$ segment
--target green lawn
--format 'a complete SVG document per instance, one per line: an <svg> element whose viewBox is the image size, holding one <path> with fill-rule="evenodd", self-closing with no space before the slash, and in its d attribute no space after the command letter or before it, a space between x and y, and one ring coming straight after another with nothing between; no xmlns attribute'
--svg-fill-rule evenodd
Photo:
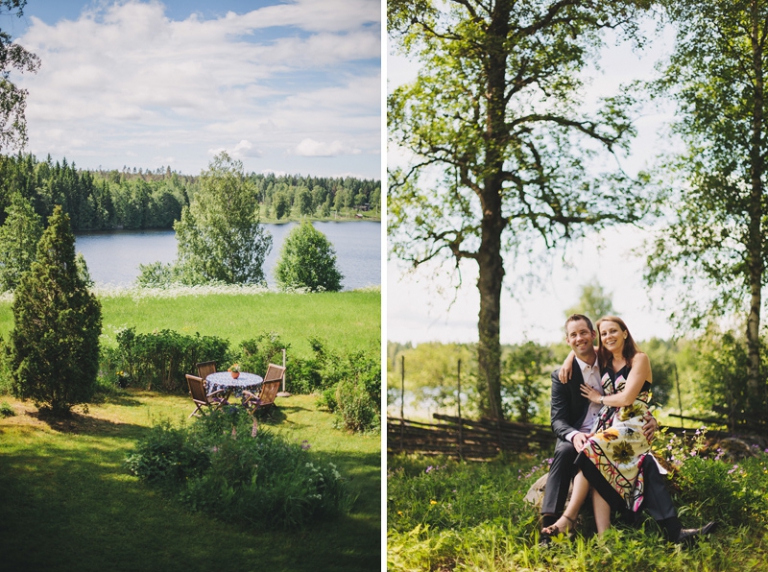
<svg viewBox="0 0 768 572"><path fill-rule="evenodd" d="M309 441L311 454L319 461L336 463L356 499L349 515L294 531L244 528L193 512L167 499L129 474L123 464L126 455L153 424L166 418L180 424L194 408L189 397L131 390L117 393L99 403L77 408L73 421L53 423L39 420L35 406L0 395L16 409L18 415L0 419L0 570L92 571L147 570L178 571L207 570L363 571L381 569L381 436L350 434L333 428L333 415L315 408L316 397L296 395L278 399L278 412L265 424L296 442ZM262 332L277 332L298 355L310 353L309 336L317 336L338 352L380 348L381 304L378 289L337 293L295 294L269 292L196 294L129 292L99 296L103 306L103 344L113 344L117 329L134 326L139 333L168 328L186 334L214 335L229 339L232 348ZM14 325L8 298L0 302L0 334L5 338Z"/></svg>
<svg viewBox="0 0 768 572"><path fill-rule="evenodd" d="M243 340L250 339L262 332L277 332L283 340L289 342L293 350L303 355L310 352L308 337L315 336L326 342L331 349L343 352L380 347L381 325L381 295L379 290L360 290L336 293L294 294L287 293L180 295L169 297L141 297L128 293L118 296L101 296L103 319L103 336L106 343L113 343L117 329L133 327L141 334L158 329L170 329L186 334L214 335L228 339L234 349ZM10 301L0 302L0 334L5 338L14 325Z"/></svg>
<svg viewBox="0 0 768 572"><path fill-rule="evenodd" d="M34 406L7 398L18 414L0 421L0 569L17 571L36 570L56 571L219 570L350 571L379 570L381 561L380 466L380 435L354 435L333 429L332 415L314 408L315 397L298 395L278 399L279 411L265 424L294 441L309 440L311 453L320 461L336 463L357 498L350 515L295 531L249 529L223 522L176 505L128 474L122 464L126 454L154 423L164 418L180 424L193 409L190 398L130 390L87 408L78 407L73 421L51 423L39 420Z"/></svg>

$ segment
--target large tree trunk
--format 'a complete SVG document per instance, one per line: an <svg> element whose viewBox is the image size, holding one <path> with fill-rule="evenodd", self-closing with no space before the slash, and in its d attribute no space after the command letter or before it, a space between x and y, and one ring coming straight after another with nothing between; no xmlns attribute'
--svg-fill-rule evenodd
<svg viewBox="0 0 768 572"><path fill-rule="evenodd" d="M503 419L501 397L500 299L504 273L501 243L501 236L506 223L502 216L502 192L504 161L503 150L506 146L508 135L505 94L506 82L507 51L504 44L509 32L509 0L501 0L495 5L486 39L485 49L488 55L485 65L488 84L487 91L485 154L486 175L479 195L483 212L481 227L481 244L476 257L479 268L478 288L480 295L478 362L479 384L484 397L481 401L481 414L494 419Z"/></svg>
<svg viewBox="0 0 768 572"><path fill-rule="evenodd" d="M766 417L763 408L763 394L760 371L760 340L759 336L761 303L761 292L763 273L762 232L761 225L762 203L762 179L764 170L762 153L763 103L762 48L759 35L759 15L757 2L753 0L751 4L752 14L752 26L751 35L753 68L755 80L755 92L752 122L751 163L751 186L749 210L749 245L748 250L749 284L751 293L750 308L747 326L748 362L747 403L751 404L748 413Z"/></svg>
<svg viewBox="0 0 768 572"><path fill-rule="evenodd" d="M501 398L500 298L504 273L503 260L500 253L502 224L500 224L498 211L495 217L491 213L483 218L481 247L478 254L479 276L477 285L480 295L478 360L479 386L481 394L481 415L494 419L503 419Z"/></svg>

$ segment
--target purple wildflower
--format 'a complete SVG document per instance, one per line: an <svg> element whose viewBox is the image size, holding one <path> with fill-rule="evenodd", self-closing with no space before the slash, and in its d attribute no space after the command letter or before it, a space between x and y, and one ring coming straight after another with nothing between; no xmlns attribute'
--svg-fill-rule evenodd
<svg viewBox="0 0 768 572"><path fill-rule="evenodd" d="M304 450L309 450L311 446L308 442L308 440L303 440L300 446Z"/></svg>
<svg viewBox="0 0 768 572"><path fill-rule="evenodd" d="M435 469L436 468L431 465L425 469L425 473L429 474L429 473Z"/></svg>

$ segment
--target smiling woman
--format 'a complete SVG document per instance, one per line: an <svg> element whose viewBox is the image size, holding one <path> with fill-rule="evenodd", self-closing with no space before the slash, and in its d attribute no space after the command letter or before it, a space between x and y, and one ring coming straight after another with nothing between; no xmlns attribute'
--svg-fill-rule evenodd
<svg viewBox="0 0 768 572"><path fill-rule="evenodd" d="M38 76L21 84L30 91L29 117L31 150L35 154L74 157L82 168L119 168L129 163L155 167L163 164L185 172L199 172L216 152L225 151L244 162L247 171L310 172L320 175L352 174L369 177L380 175L380 2L367 0L268 2L154 2L142 1L114 2L96 7L89 1L55 3L40 2L29 8L21 42L40 55L43 65Z"/></svg>

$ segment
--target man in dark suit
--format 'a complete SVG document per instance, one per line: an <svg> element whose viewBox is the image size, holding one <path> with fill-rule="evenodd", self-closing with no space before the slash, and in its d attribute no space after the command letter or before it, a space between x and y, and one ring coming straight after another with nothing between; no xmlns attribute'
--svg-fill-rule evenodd
<svg viewBox="0 0 768 572"><path fill-rule="evenodd" d="M603 393L599 366L594 344L597 335L588 317L576 313L566 320L566 341L575 354L570 381L560 382L558 369L552 373L551 424L557 438L553 461L550 468L541 509L543 527L554 524L563 512L570 484L575 472L574 462L578 453L583 449L600 407L586 399L580 392L581 384L588 384ZM642 461L645 484L643 508L658 522L668 539L673 542L689 541L699 534L710 532L714 526L712 522L701 529L683 529L662 476L653 457L649 455ZM655 419L650 415L642 431L650 441L657 427Z"/></svg>

